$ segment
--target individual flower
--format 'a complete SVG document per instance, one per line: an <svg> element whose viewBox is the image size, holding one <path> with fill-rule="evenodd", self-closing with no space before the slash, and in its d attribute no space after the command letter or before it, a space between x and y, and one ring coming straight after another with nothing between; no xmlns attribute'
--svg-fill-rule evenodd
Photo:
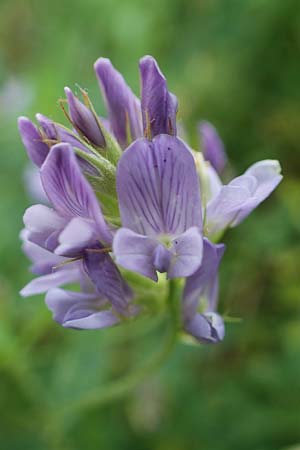
<svg viewBox="0 0 300 450"><path fill-rule="evenodd" d="M202 257L202 220L199 182L192 154L183 142L177 138L162 134L157 136L151 141L144 139L138 140L125 151L119 162L117 172L117 187L122 226L116 233L114 237L113 248L117 263L126 268L137 272L157 281L157 272L167 272L168 278L191 276L200 265Z"/></svg>

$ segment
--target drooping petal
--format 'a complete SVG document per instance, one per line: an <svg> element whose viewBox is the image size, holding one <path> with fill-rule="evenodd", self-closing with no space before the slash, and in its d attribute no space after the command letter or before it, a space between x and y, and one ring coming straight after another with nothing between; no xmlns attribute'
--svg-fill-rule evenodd
<svg viewBox="0 0 300 450"><path fill-rule="evenodd" d="M129 302L132 297L132 293L131 290L122 277L117 267L111 258L108 253L101 253L94 251L86 251L84 257L84 266L88 275L94 284L99 295L109 300L113 307L121 314L127 314L128 312Z"/></svg>
<svg viewBox="0 0 300 450"><path fill-rule="evenodd" d="M91 187L81 172L72 149L68 144L57 144L52 149L41 169L41 177L44 187L49 199L54 207L58 212L66 217L79 217L95 221L99 235L99 239L106 243L111 243L112 239L111 233L103 217L100 206L94 193Z"/></svg>
<svg viewBox="0 0 300 450"><path fill-rule="evenodd" d="M171 250L172 256L169 267L167 270L168 278L185 277L191 276L199 267L202 261L203 245L203 239L198 227L190 227L187 231L180 235L173 241L173 245Z"/></svg>
<svg viewBox="0 0 300 450"><path fill-rule="evenodd" d="M145 56L140 61L141 87L141 104L143 121L144 135L151 139L157 135L164 133L172 135L176 135L176 116L178 105L177 98L172 94L168 90L166 79L160 70L158 65L154 58L150 56Z"/></svg>
<svg viewBox="0 0 300 450"><path fill-rule="evenodd" d="M121 228L115 233L113 244L113 251L116 259L116 263L129 270L134 271L151 279L157 281L156 269L154 263L154 252L158 245L157 241L148 237L136 233L126 228Z"/></svg>
<svg viewBox="0 0 300 450"><path fill-rule="evenodd" d="M108 111L109 119L113 132L123 149L127 146L134 140L142 136L141 114L139 101L128 86L120 73L114 68L109 59L103 58L99 58L94 65L95 70Z"/></svg>
<svg viewBox="0 0 300 450"><path fill-rule="evenodd" d="M208 122L201 122L199 125L199 130L201 138L203 153L205 160L209 161L214 168L218 173L222 172L225 166L227 159L225 151L224 145L214 126Z"/></svg>
<svg viewBox="0 0 300 450"><path fill-rule="evenodd" d="M47 156L49 152L49 146L41 140L43 139L40 133L37 128L30 120L25 117L20 117L18 120L18 126L22 141L25 147L29 157L33 163L39 167L42 165Z"/></svg>
<svg viewBox="0 0 300 450"><path fill-rule="evenodd" d="M167 135L159 135L151 141L145 139L141 139L133 143L124 153L119 162L117 170L117 188L121 217L123 226L141 234L152 236L160 234L178 235L183 233L190 227L197 226L201 232L202 220L199 182L192 154L181 140Z"/></svg>
<svg viewBox="0 0 300 450"><path fill-rule="evenodd" d="M49 309L52 311L54 320L66 328L85 329L98 329L112 326L119 322L119 318L110 310L102 310L105 305L105 301L99 298L94 294L74 292L55 288L57 289L52 289L47 293L45 301Z"/></svg>
<svg viewBox="0 0 300 450"><path fill-rule="evenodd" d="M73 93L67 86L65 92L68 101L69 107L70 116L75 128L81 132L89 141L97 146L104 148L106 145L105 139L100 128L98 123L91 110L82 103Z"/></svg>

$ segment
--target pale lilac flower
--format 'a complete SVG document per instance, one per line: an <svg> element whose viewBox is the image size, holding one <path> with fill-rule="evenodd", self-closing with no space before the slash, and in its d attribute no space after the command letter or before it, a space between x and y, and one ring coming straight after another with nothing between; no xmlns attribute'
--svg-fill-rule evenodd
<svg viewBox="0 0 300 450"><path fill-rule="evenodd" d="M138 140L127 149L120 159L117 172L117 187L120 211L123 228L119 229L114 237L113 248L117 263L130 270L135 271L157 281L157 272L167 272L168 278L189 276L199 267L202 257L202 223L200 193L200 189L194 161L191 152L180 139L166 135L158 135L151 141L144 139Z"/></svg>
<svg viewBox="0 0 300 450"><path fill-rule="evenodd" d="M220 315L216 313L218 297L218 270L225 248L223 244L214 245L208 239L204 238L203 259L200 268L191 276L187 278L183 294L182 315L185 330L200 342L211 343L216 343L220 341L224 338L225 331L223 321ZM199 313L199 306L201 311Z"/></svg>

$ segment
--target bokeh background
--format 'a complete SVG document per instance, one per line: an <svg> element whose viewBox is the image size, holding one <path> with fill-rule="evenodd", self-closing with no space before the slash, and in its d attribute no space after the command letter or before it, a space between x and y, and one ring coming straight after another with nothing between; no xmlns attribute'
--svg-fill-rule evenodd
<svg viewBox="0 0 300 450"><path fill-rule="evenodd" d="M185 450L279 450L300 448L300 73L300 4L298 0L121 0L0 0L0 282L0 448L4 450L122 449ZM16 116L41 112L57 120L64 120L57 102L66 84L73 88L76 82L87 89L100 113L103 109L92 65L99 56L108 56L135 90L139 90L137 60L148 53L156 57L180 103L180 118L185 122L193 146L198 146L196 126L200 119L210 120L216 125L225 143L234 173L241 173L256 160L275 157L281 161L285 178L276 193L241 225L226 236L227 250L221 270L221 309L228 315L241 318L240 322L228 324L226 340L218 346L191 346L179 344L167 362L135 390L120 400L101 406L84 400L96 386L104 386L106 381L134 369L137 355L141 352L145 357L161 345L160 337L148 329L81 332L62 329L54 323L41 298L21 299L17 291L31 278L26 259L21 252L18 235L21 228L23 210L32 203L24 187L24 172L27 162L16 128ZM66 415L54 425L56 416L73 398L82 399L83 407Z"/></svg>

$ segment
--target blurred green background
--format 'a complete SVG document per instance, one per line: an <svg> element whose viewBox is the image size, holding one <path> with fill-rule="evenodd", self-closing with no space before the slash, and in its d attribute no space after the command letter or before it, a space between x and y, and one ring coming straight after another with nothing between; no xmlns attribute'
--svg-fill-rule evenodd
<svg viewBox="0 0 300 450"><path fill-rule="evenodd" d="M0 259L0 450L131 449L178 450L279 450L300 448L300 390L300 51L300 4L298 0L101 0L0 0ZM23 211L32 202L24 190L23 174L27 158L17 133L16 116L41 112L57 120L64 118L57 103L65 85L72 87L77 83L86 88L101 113L103 109L92 65L99 56L109 57L137 93L139 88L137 60L148 53L156 57L180 103L180 117L186 125L192 143L197 146L196 124L199 119L208 119L216 125L225 143L235 173L241 173L254 161L267 158L279 158L285 177L277 192L241 225L226 236L227 249L221 271L221 311L243 319L240 323L228 324L226 340L218 346L188 346L180 343L162 368L126 397L103 407L88 405L67 415L55 425L54 419L71 399L85 399L91 390L112 378L134 369L139 354L146 355L161 345L160 337L151 331L119 329L94 332L79 332L63 329L53 322L41 298L21 299L17 291L31 278L26 258L22 255L18 235L21 228Z"/></svg>

